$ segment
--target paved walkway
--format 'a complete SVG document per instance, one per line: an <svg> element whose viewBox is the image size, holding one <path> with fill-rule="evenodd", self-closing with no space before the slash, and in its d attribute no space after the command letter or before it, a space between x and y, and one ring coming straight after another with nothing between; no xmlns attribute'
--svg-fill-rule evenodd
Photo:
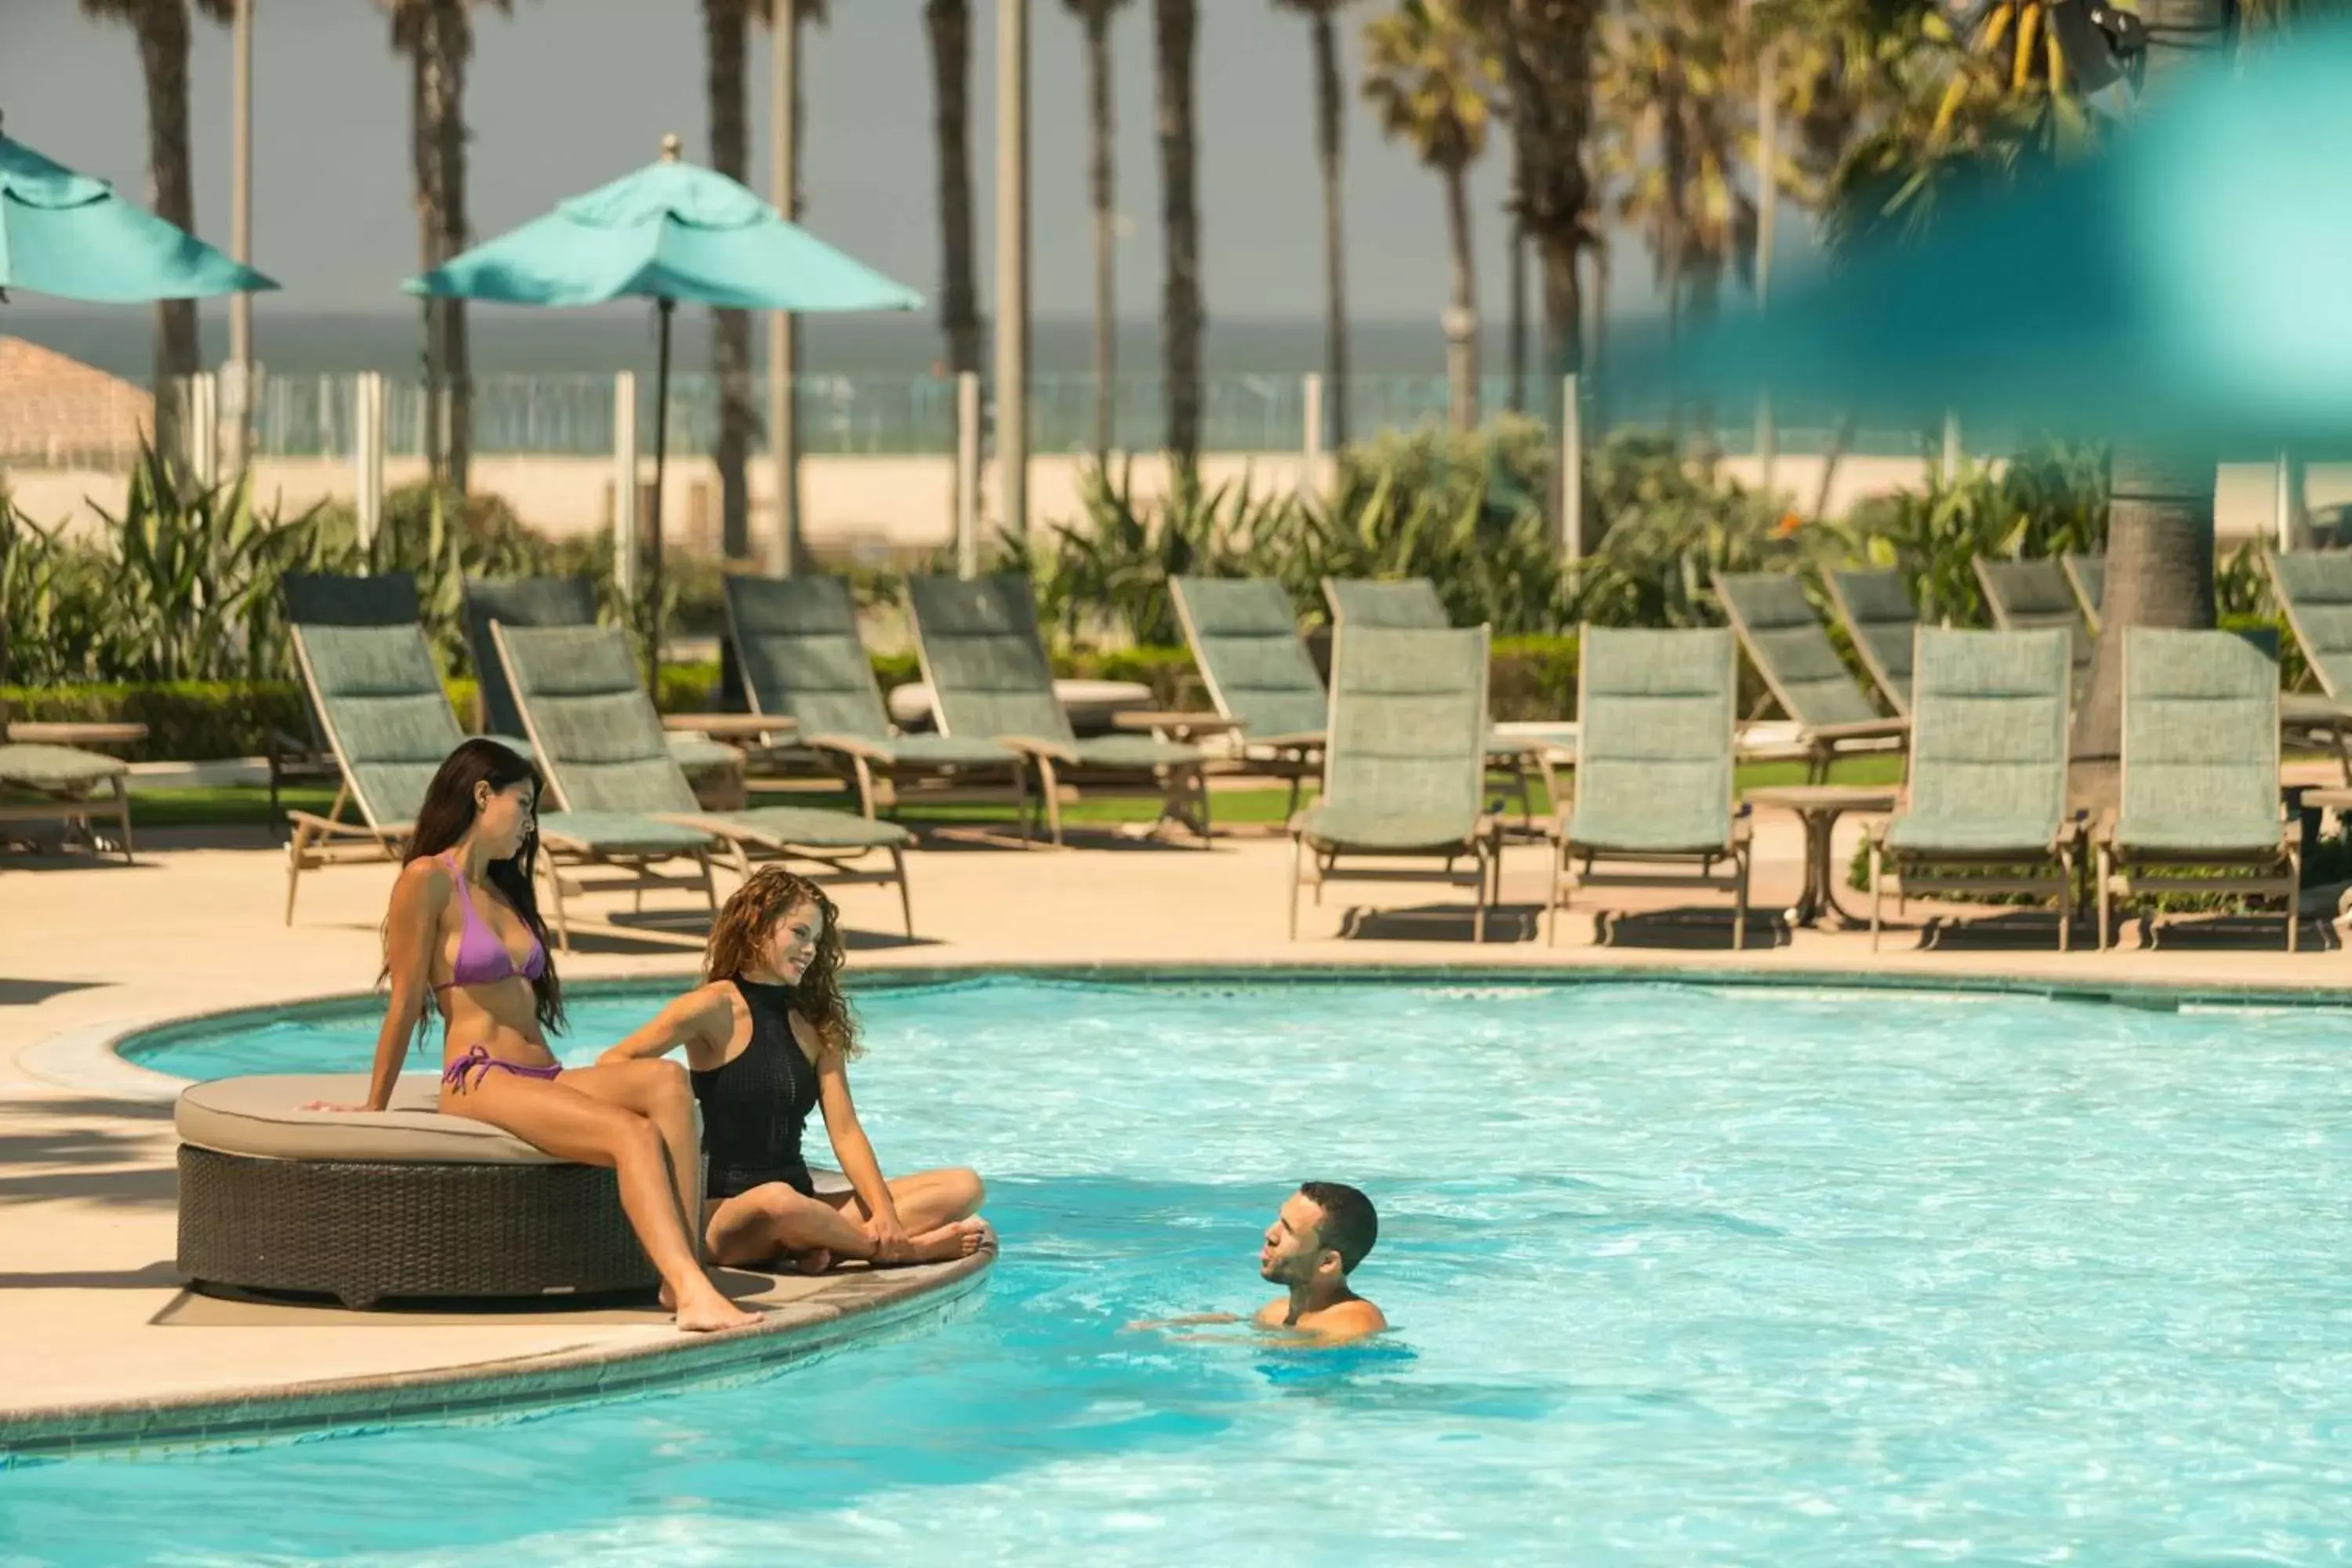
<svg viewBox="0 0 2352 1568"><path fill-rule="evenodd" d="M187 1014L368 989L378 972L378 926L394 874L388 865L332 868L306 876L295 924L282 925L283 860L265 847L179 847L155 834L136 865L0 857L0 1416L32 1406L391 1373L649 1342L671 1331L646 1324L383 1324L367 1327L162 1326L152 1321L175 1300L173 1145L168 1102L139 1097L135 1073L112 1086L65 1088L33 1070L60 1056L58 1043ZM1863 932L1799 931L1732 954L1721 898L1683 921L1624 921L1614 945L1597 948L1589 912L1571 914L1552 948L1531 930L1549 871L1542 849L1517 846L1506 852L1505 914L1479 946L1450 889L1335 888L1333 907L1308 910L1297 943L1285 936L1287 844L1266 837L1220 839L1212 850L1083 838L1068 852L947 845L917 854L911 868L919 942L899 938L894 891L872 887L842 890L855 966L1098 962L1148 964L1298 963L1741 968L1770 972L1873 972L1930 980L1989 974L2110 983L2330 988L2352 982L2352 958L2315 941L2297 956L2280 951L2276 926L2226 941L2186 933L2159 951L2056 953L2048 924L2000 921L1923 951L1916 930L1895 931L1875 958ZM674 921L631 917L620 899L590 899L567 976L665 976L687 984L699 952L701 924L680 905ZM1770 910L1794 900L1801 879L1794 822L1767 815L1758 824L1757 908ZM1419 914L1380 916L1341 937L1337 899L1393 900ZM1658 911L1671 898L1618 893L1619 906Z"/></svg>

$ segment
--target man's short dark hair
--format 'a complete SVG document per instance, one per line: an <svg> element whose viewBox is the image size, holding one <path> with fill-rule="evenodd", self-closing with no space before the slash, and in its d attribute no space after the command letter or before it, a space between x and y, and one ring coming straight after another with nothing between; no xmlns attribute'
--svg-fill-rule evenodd
<svg viewBox="0 0 2352 1568"><path fill-rule="evenodd" d="M1376 1245L1379 1221L1372 1203L1365 1194L1353 1186L1332 1182L1308 1181L1302 1184L1298 1191L1323 1212L1318 1229L1318 1246L1338 1252L1344 1275L1351 1272Z"/></svg>

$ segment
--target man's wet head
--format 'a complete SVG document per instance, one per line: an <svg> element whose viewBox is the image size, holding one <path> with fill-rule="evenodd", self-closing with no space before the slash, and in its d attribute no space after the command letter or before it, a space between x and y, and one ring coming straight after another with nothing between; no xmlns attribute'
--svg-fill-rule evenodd
<svg viewBox="0 0 2352 1568"><path fill-rule="evenodd" d="M1344 1279L1372 1248L1377 1238L1378 1220L1372 1203L1361 1191L1343 1184L1309 1181L1286 1201L1265 1234L1260 1260L1262 1277L1271 1282L1298 1288L1320 1279L1333 1284Z"/></svg>

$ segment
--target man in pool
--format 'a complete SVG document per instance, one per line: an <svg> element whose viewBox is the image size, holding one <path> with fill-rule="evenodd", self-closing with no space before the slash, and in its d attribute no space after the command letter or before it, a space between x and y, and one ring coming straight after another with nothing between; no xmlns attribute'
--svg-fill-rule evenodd
<svg viewBox="0 0 2352 1568"><path fill-rule="evenodd" d="M1255 1327L1289 1332L1325 1343L1337 1343L1384 1331L1389 1324L1378 1306L1352 1290L1349 1278L1377 1241L1378 1221L1372 1203L1360 1189L1339 1183L1308 1181L1285 1202L1264 1235L1259 1261L1261 1277L1286 1289L1286 1295L1269 1303L1249 1320ZM1131 1324L1131 1328L1163 1328L1239 1322L1233 1314L1203 1314L1169 1321Z"/></svg>

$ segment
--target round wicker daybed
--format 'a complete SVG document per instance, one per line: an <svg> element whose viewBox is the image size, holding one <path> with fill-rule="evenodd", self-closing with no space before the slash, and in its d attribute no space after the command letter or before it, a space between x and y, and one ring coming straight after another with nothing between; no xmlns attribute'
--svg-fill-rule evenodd
<svg viewBox="0 0 2352 1568"><path fill-rule="evenodd" d="M193 1285L332 1294L351 1308L367 1308L388 1297L488 1298L652 1290L659 1278L626 1224L613 1171L560 1161L488 1124L436 1111L436 1079L405 1074L383 1113L304 1111L308 1102L361 1103L368 1089L362 1075L273 1075L195 1083L180 1096L174 1123L180 1139L178 1265Z"/></svg>

